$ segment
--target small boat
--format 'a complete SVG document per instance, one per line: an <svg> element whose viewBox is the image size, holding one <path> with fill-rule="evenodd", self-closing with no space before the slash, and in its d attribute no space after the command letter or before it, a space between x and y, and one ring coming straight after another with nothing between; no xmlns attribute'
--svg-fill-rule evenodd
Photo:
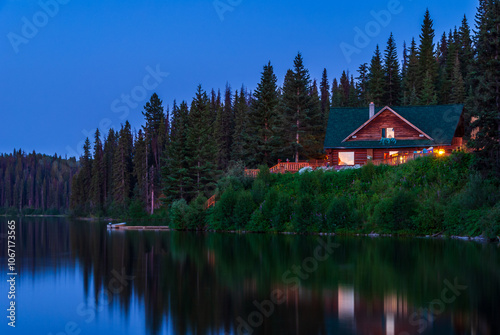
<svg viewBox="0 0 500 335"><path fill-rule="evenodd" d="M126 225L126 222L119 223L113 224L111 223L112 222L108 223L107 227L110 228L118 228L118 227Z"/></svg>

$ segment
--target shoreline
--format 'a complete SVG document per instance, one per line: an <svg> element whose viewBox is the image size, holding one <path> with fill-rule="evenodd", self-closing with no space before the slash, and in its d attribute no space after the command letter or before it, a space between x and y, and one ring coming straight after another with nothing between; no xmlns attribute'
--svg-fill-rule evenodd
<svg viewBox="0 0 500 335"><path fill-rule="evenodd" d="M117 230L148 231L165 231L188 232L215 233L236 234L268 234L291 235L301 235L308 236L306 235L319 236L350 236L375 238L384 237L409 238L436 239L449 239L467 241L472 241L480 243L500 243L500 235L493 239L489 239L482 236L464 236L439 234L429 235L402 235L382 233L381 234L372 232L368 234L356 233L329 233L317 232L313 233L283 232L259 232L240 230L242 231L234 230L223 230L219 231L215 230L182 230L171 228L168 226L145 226L142 225L138 226L116 226L108 227L109 230Z"/></svg>

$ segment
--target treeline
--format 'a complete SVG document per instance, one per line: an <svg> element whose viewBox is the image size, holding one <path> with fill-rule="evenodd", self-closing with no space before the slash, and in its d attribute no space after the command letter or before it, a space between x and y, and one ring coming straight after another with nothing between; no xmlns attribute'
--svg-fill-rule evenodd
<svg viewBox="0 0 500 335"><path fill-rule="evenodd" d="M500 161L500 90L499 37L496 29L500 19L498 2L491 0L480 0L475 22L476 28L472 34L466 17L462 21L460 27L443 34L436 44L433 23L428 10L425 14L418 43L413 38L409 46L403 45L403 62L399 62L397 46L391 33L384 52L377 46L370 64L361 64L357 77L344 71L339 80L333 79L331 87L326 68L318 85L311 77L300 53L295 57L292 67L287 71L281 86L270 62L264 66L259 84L252 93L243 86L234 92L228 84L223 92L212 90L208 93L199 86L192 101L174 102L171 108L164 109L163 101L154 93L144 108L145 125L135 132L127 121L120 129L101 134L98 129L92 143L87 139L80 162L81 170L72 182L71 210L79 215L142 216L160 208L166 208L176 200L183 199L188 203L195 199L200 203L213 194L220 176L234 166L253 168L263 165L272 166L279 160L297 161L323 157L323 141L330 107L367 106L372 101L379 105L423 105L457 103L465 103L468 146L478 152L480 165L491 171L499 171ZM475 136L469 136L476 129Z"/></svg>
<svg viewBox="0 0 500 335"><path fill-rule="evenodd" d="M0 214L14 215L19 214L66 214L69 208L71 184L71 180L78 170L76 158L64 159L56 154L52 156L33 153L27 154L20 150L14 150L12 154L0 154Z"/></svg>

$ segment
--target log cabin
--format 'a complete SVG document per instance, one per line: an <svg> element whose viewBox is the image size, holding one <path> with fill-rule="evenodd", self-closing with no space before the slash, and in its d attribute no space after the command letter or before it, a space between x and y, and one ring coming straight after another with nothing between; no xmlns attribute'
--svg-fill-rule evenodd
<svg viewBox="0 0 500 335"><path fill-rule="evenodd" d="M414 153L426 152L431 150L449 153L462 147L464 134L463 105L406 106L400 107L393 106L377 107L372 103L366 108L331 108L325 138L324 146L329 164L333 166L365 165L369 159L378 160L388 159L392 156Z"/></svg>

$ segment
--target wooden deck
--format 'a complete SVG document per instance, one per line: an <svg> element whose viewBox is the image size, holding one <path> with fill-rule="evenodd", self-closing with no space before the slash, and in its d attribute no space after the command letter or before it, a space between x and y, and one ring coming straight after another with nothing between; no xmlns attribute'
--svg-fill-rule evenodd
<svg viewBox="0 0 500 335"><path fill-rule="evenodd" d="M281 162L270 168L269 171L271 173L281 173L281 174L289 172L290 173L294 173L298 172L301 168L308 167L317 168L322 166L326 166L327 161L317 160L312 161L304 162ZM256 178L260 170L258 169L245 169L245 174L249 177Z"/></svg>

